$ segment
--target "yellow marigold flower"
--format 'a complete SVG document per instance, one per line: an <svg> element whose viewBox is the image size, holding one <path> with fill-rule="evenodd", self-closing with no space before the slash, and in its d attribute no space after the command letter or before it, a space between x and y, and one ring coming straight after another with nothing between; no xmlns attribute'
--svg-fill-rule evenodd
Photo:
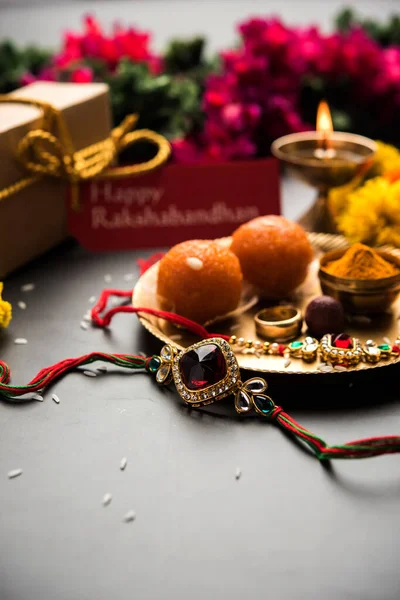
<svg viewBox="0 0 400 600"><path fill-rule="evenodd" d="M334 218L338 218L341 213L346 209L349 194L357 188L367 179L382 175L385 175L389 182L393 182L400 178L400 152L393 146L376 140L377 150L375 155L373 164L365 169L360 175L347 184L330 190L328 202L330 210Z"/></svg>
<svg viewBox="0 0 400 600"><path fill-rule="evenodd" d="M391 145L384 143L380 141L377 141L377 151L374 158L374 164L373 168L374 172L378 175L383 175L389 172L394 171L400 169L400 153L398 149Z"/></svg>
<svg viewBox="0 0 400 600"><path fill-rule="evenodd" d="M400 180L392 184L384 177L376 177L369 180L362 186L348 194L346 207L336 220L339 228L351 243L360 242L379 245L388 244L400 246Z"/></svg>
<svg viewBox="0 0 400 600"><path fill-rule="evenodd" d="M2 299L3 284L4 283L0 282L0 327L4 328L8 327L12 317L12 308L10 303Z"/></svg>
<svg viewBox="0 0 400 600"><path fill-rule="evenodd" d="M329 192L328 199L328 203L329 209L331 213L335 219L341 214L346 207L349 194L354 190L360 185L362 181L362 177L357 177L349 183L345 185L338 187L332 188Z"/></svg>

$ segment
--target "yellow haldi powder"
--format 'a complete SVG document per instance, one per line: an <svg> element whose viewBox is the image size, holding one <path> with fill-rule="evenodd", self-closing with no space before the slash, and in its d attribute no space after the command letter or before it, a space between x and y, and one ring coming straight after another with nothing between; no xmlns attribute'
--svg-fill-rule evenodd
<svg viewBox="0 0 400 600"><path fill-rule="evenodd" d="M357 243L347 250L341 258L330 262L322 266L323 270L337 277L348 278L360 280L374 280L393 276L399 274L400 270L393 264L383 258L378 252L371 248L360 243Z"/></svg>

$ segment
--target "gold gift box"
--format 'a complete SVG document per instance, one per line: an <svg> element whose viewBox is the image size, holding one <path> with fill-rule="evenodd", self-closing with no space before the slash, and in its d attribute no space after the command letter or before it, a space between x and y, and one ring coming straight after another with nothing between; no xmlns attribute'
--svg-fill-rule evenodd
<svg viewBox="0 0 400 600"><path fill-rule="evenodd" d="M68 182L51 177L43 177L38 181L24 189L5 198L0 201L0 274L1 278L54 246L67 237L65 200ZM101 83L83 84L37 82L11 93L11 97L32 99L48 103L61 112L69 131L75 151L77 151L107 138L111 130L111 118L107 85ZM29 105L7 103L0 105L0 191L12 185L28 175L16 158L19 141L30 131L40 127L42 112L39 108Z"/></svg>

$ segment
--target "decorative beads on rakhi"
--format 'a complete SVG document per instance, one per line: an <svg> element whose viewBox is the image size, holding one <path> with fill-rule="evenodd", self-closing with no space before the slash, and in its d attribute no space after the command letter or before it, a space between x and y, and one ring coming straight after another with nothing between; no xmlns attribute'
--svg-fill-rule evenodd
<svg viewBox="0 0 400 600"><path fill-rule="evenodd" d="M319 343L317 339L310 337L306 337L304 341L295 341L290 343L288 347L289 352L291 357L296 358L300 358L306 362L310 362L314 361L317 357L319 347Z"/></svg>
<svg viewBox="0 0 400 600"><path fill-rule="evenodd" d="M261 378L253 378L241 384L235 396L235 408L238 413L241 414L249 412L253 408L259 414L263 416L269 416L275 408L275 405L271 398L264 393L267 388L267 382Z"/></svg>
<svg viewBox="0 0 400 600"><path fill-rule="evenodd" d="M319 343L317 339L310 337L306 337L302 349L302 359L307 362L312 362L317 358L317 354L319 347Z"/></svg>
<svg viewBox="0 0 400 600"><path fill-rule="evenodd" d="M363 349L359 340L346 334L342 333L337 335L327 334L321 339L320 348L321 355L324 361L334 364L341 364L345 366L356 366L362 360L363 354Z"/></svg>
<svg viewBox="0 0 400 600"><path fill-rule="evenodd" d="M263 355L271 355L282 356L286 353L288 353L288 348L285 344L274 342L271 343L267 341L262 342L258 340L246 340L242 337L237 338L234 334L229 340L229 344L236 349L237 352L250 352L259 356Z"/></svg>
<svg viewBox="0 0 400 600"><path fill-rule="evenodd" d="M168 344L163 347L160 353L160 357L154 356L151 360L149 366L149 370L156 373L156 381L161 384L168 385L172 381L173 373L173 359L177 352L176 348Z"/></svg>
<svg viewBox="0 0 400 600"><path fill-rule="evenodd" d="M374 340L368 340L363 344L356 338L344 333L339 334L325 334L319 342L316 338L307 337L303 340L295 340L287 345L274 342L246 341L242 338L231 337L229 343L236 348L236 352L252 353L259 357L263 355L282 356L298 359L308 362L312 362L318 358L333 365L340 365L346 368L356 366L362 361L375 364L381 360L400 357L400 338L397 338L392 346L385 337L384 343L378 345Z"/></svg>

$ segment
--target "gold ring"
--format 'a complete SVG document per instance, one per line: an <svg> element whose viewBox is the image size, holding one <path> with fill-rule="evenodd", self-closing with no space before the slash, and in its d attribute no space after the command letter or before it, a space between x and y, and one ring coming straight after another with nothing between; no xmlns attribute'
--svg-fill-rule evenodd
<svg viewBox="0 0 400 600"><path fill-rule="evenodd" d="M298 337L301 333L303 321L301 311L295 307L282 305L263 309L256 314L254 318L256 327L256 331L259 336L270 340L274 340L278 342L285 342Z"/></svg>

